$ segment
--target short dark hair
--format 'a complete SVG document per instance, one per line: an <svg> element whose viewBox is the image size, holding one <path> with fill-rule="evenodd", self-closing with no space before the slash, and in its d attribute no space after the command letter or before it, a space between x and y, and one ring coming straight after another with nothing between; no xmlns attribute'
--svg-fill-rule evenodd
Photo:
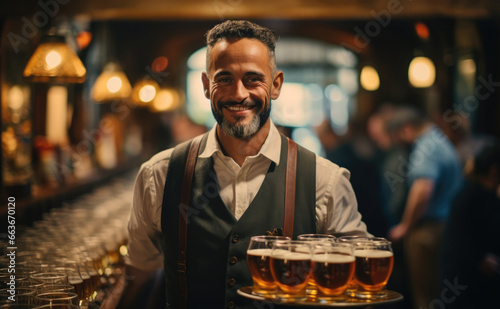
<svg viewBox="0 0 500 309"><path fill-rule="evenodd" d="M212 47L221 40L225 39L229 40L234 39L238 40L244 38L257 39L268 47L269 53L273 63L273 70L275 70L275 61L274 56L276 43L278 39L277 35L271 30L267 28L246 20L227 20L215 26L206 33L207 55L207 72L209 67L209 55Z"/></svg>

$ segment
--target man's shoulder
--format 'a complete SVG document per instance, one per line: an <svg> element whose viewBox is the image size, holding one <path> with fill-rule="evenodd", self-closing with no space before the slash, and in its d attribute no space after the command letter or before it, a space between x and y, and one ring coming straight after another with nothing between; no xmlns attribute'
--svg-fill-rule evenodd
<svg viewBox="0 0 500 309"><path fill-rule="evenodd" d="M316 166L317 172L326 175L341 175L349 179L351 175L349 170L345 168L340 166L333 162L321 156L317 155L316 156Z"/></svg>
<svg viewBox="0 0 500 309"><path fill-rule="evenodd" d="M164 169L168 168L168 165L171 159L174 149L179 148L181 148L189 144L193 139L192 139L185 141L165 150L159 152L154 155L147 161L142 165L142 169L147 169L151 170L160 169Z"/></svg>
<svg viewBox="0 0 500 309"><path fill-rule="evenodd" d="M174 148L170 148L159 152L154 155L147 161L143 163L141 169L148 169L148 170L168 167L168 164Z"/></svg>

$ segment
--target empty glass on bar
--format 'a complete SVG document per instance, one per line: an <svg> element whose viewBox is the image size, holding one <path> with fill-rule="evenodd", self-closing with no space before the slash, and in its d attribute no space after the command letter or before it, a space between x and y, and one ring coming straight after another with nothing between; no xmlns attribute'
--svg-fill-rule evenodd
<svg viewBox="0 0 500 309"><path fill-rule="evenodd" d="M78 297L76 293L66 292L44 292L36 295L34 301L36 305L40 306L45 305L64 304L68 304L79 305Z"/></svg>
<svg viewBox="0 0 500 309"><path fill-rule="evenodd" d="M273 245L276 241L283 241L290 240L290 237L280 236L269 236L263 235L261 236L255 236L251 238L247 252L247 264L251 273L253 281L253 293L260 295L270 295L275 294L277 290L277 286L272 276L270 268L270 258Z"/></svg>

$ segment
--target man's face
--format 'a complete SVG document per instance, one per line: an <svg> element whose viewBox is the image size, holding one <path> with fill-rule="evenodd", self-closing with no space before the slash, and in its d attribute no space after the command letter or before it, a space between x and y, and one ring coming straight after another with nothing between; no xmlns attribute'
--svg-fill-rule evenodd
<svg viewBox="0 0 500 309"><path fill-rule="evenodd" d="M273 77L272 73L271 60L267 46L256 39L243 38L238 40L221 40L213 46L209 55L211 64L208 72L202 75L205 96L211 101L211 106L214 116L222 130L228 135L238 138L248 138L254 135L269 119L271 99L278 99L283 80L283 72L277 72Z"/></svg>

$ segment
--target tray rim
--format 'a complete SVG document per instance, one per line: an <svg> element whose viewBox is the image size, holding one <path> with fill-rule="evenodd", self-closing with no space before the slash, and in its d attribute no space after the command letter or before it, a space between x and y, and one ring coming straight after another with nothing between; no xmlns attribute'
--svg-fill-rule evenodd
<svg viewBox="0 0 500 309"><path fill-rule="evenodd" d="M245 286L237 289L237 294L243 297L259 301L264 301L282 305L302 307L304 306L325 307L358 307L367 306L388 304L401 301L405 298L403 295L397 292L391 290L387 290L388 294L390 298L368 300L356 299L356 301L350 302L337 302L325 303L309 301L289 302L283 302L278 299L268 298L262 296L251 294L253 290L253 286Z"/></svg>

